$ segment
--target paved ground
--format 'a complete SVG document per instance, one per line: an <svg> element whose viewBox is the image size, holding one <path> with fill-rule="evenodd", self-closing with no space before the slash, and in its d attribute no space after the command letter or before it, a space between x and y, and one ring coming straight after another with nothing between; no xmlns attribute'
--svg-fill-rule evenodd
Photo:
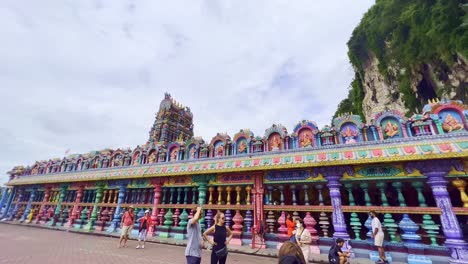
<svg viewBox="0 0 468 264"><path fill-rule="evenodd" d="M117 249L118 242L116 238L103 237L42 229L22 226L0 224L0 263L46 263L50 264L77 263L83 264L94 263L107 263L111 264L130 263L134 263L143 264L147 263L160 264L185 264L184 247L165 245L153 243L147 243L145 250L135 249L137 241L128 241L129 248ZM230 253L229 254L227 263L271 264L276 263L276 259L272 258ZM211 251L204 250L202 259L202 263L209 263Z"/></svg>

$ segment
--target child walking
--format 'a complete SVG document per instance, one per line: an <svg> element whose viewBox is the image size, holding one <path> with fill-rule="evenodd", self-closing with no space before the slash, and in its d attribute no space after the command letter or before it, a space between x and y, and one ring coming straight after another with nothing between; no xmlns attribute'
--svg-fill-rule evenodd
<svg viewBox="0 0 468 264"><path fill-rule="evenodd" d="M138 238L138 247L137 245L136 249L142 248L143 249L145 248L145 244L150 223L151 223L150 212L151 211L147 210L145 211L145 215L137 220L140 224ZM143 245L141 245L141 241L143 240Z"/></svg>

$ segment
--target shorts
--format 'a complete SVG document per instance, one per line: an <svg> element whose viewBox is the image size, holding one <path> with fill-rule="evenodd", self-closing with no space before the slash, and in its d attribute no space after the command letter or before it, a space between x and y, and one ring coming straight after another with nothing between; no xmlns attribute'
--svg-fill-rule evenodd
<svg viewBox="0 0 468 264"><path fill-rule="evenodd" d="M140 241L146 241L147 235L147 229L143 229L139 232L138 239Z"/></svg>
<svg viewBox="0 0 468 264"><path fill-rule="evenodd" d="M190 256L186 256L187 264L200 264L201 262L201 258L199 257Z"/></svg>
<svg viewBox="0 0 468 264"><path fill-rule="evenodd" d="M374 245L378 247L382 247L383 246L384 236L383 234L377 234L374 238Z"/></svg>
<svg viewBox="0 0 468 264"><path fill-rule="evenodd" d="M125 236L129 237L131 231L133 227L134 226L123 226L123 228L121 230L121 237L125 237Z"/></svg>

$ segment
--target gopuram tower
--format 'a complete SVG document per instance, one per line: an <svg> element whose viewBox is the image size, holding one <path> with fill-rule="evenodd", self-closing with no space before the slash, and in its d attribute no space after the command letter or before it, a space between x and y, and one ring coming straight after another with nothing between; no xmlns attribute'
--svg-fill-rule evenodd
<svg viewBox="0 0 468 264"><path fill-rule="evenodd" d="M188 107L185 107L173 99L169 93L165 93L165 98L161 101L159 110L156 115L156 119L149 133L149 138L148 142L174 142L178 140L186 141L193 137L193 115Z"/></svg>

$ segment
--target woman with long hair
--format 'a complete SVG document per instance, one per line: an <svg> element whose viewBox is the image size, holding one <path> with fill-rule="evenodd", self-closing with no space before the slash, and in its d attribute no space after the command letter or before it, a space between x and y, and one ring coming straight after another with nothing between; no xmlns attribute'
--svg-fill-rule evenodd
<svg viewBox="0 0 468 264"><path fill-rule="evenodd" d="M208 229L203 233L204 238L209 243L213 245L211 257L211 264L225 264L226 262L228 252L227 247L232 238L233 234L229 227L225 226L225 214L219 211L215 216L214 219L215 224ZM213 233L213 240L210 240L207 236Z"/></svg>
<svg viewBox="0 0 468 264"><path fill-rule="evenodd" d="M296 240L297 245L301 248L303 254L306 261L309 261L310 245L312 241L312 238L310 232L306 229L305 228L303 220L297 217L296 222L296 228L297 228L294 232L294 233Z"/></svg>
<svg viewBox="0 0 468 264"><path fill-rule="evenodd" d="M278 255L278 263L281 264L307 264L304 258L304 256L301 249L297 244L290 241L285 241L279 250Z"/></svg>

